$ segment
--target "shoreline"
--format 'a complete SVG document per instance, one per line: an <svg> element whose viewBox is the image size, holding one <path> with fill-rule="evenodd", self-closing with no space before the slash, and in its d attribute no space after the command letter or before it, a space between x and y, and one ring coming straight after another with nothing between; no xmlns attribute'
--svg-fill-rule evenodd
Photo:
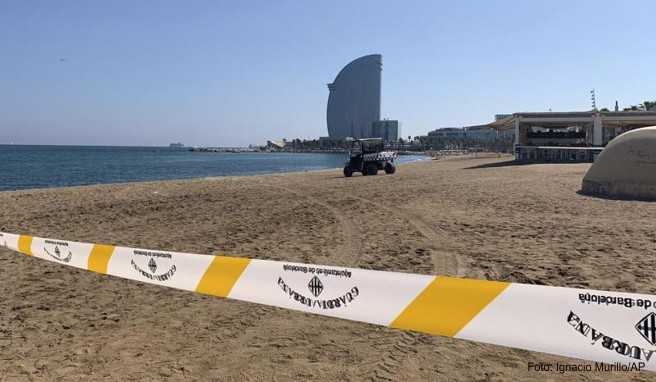
<svg viewBox="0 0 656 382"><path fill-rule="evenodd" d="M7 193L40 191L45 190L51 190L71 188L84 188L98 186L103 186L124 185L144 183L175 182L206 180L214 180L228 178L251 177L279 175L296 174L333 171L342 169L339 167L326 168L307 170L300 170L284 171L260 173L210 176L204 176L184 178L171 178L151 180L139 180L119 182L106 182L77 185L52 186L48 187L29 188L10 190L0 190L0 194ZM430 157L426 157L400 163L396 166L404 166L408 164L428 161L432 161Z"/></svg>

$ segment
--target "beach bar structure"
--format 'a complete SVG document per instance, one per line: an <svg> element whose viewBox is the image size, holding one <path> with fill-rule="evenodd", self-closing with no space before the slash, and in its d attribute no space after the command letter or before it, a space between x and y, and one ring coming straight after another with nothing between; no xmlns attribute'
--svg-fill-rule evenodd
<svg viewBox="0 0 656 382"><path fill-rule="evenodd" d="M590 111L586 112L535 112L515 113L491 123L490 127L500 131L509 129L514 131L514 142L515 160L525 162L592 162L595 158L612 139L624 132L643 127L656 125L656 111L642 111L608 112Z"/></svg>

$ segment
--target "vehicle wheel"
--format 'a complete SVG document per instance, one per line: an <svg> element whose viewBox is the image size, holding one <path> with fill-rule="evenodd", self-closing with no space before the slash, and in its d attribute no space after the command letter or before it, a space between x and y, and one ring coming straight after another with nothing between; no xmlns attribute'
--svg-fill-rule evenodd
<svg viewBox="0 0 656 382"><path fill-rule="evenodd" d="M367 165L366 168L367 175L377 175L378 169L376 163L371 163Z"/></svg>
<svg viewBox="0 0 656 382"><path fill-rule="evenodd" d="M343 172L345 177L351 177L353 173L353 170L349 167L351 166L345 166Z"/></svg>
<svg viewBox="0 0 656 382"><path fill-rule="evenodd" d="M386 174L394 174L396 169L396 168L392 163L388 162L385 165L384 169Z"/></svg>

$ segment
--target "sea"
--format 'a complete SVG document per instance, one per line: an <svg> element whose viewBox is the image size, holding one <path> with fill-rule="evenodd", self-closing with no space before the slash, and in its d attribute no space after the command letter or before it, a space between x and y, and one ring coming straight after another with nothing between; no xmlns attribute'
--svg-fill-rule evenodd
<svg viewBox="0 0 656 382"><path fill-rule="evenodd" d="M131 182L243 175L254 175L341 168L348 156L342 153L213 153L193 152L183 148L153 147L66 146L0 145L0 191ZM425 159L423 156L405 155L399 157L399 163L403 163Z"/></svg>

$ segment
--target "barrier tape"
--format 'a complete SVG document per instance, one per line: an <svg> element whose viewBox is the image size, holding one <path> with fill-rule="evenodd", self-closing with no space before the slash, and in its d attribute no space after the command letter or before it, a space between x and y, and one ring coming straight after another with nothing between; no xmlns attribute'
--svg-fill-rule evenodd
<svg viewBox="0 0 656 382"><path fill-rule="evenodd" d="M503 282L367 270L329 266L161 251L48 239L0 232L0 245L23 254L83 269L148 283L216 296L413 331L609 363L621 368L656 370L656 296L651 295L531 285Z"/></svg>

